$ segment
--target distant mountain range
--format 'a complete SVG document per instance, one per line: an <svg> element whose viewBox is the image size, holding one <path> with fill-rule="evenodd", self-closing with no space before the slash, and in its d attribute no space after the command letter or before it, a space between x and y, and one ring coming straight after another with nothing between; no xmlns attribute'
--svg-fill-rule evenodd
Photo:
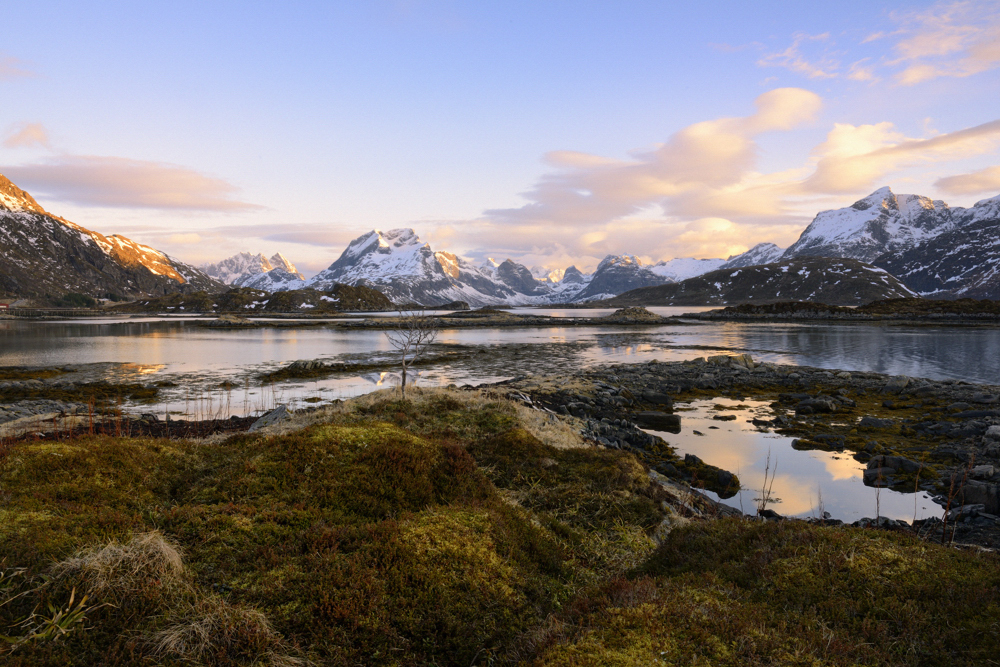
<svg viewBox="0 0 1000 667"><path fill-rule="evenodd" d="M273 292L273 286L297 280L304 280L304 277L289 260L278 252L269 259L262 254L254 255L245 251L219 262L198 267L207 275L226 284L236 287L248 287Z"/></svg>
<svg viewBox="0 0 1000 667"><path fill-rule="evenodd" d="M917 295L885 270L856 260L824 257L804 257L799 259L783 260L767 264L717 270L679 282L631 290L601 303L609 307L644 306L680 306L721 305L786 301L813 301L833 305L857 305L885 299L912 297Z"/></svg>
<svg viewBox="0 0 1000 667"><path fill-rule="evenodd" d="M72 291L91 295L154 296L181 291L221 292L236 286L275 292L304 289L329 290L338 284L367 286L379 290L395 302L431 306L461 300L473 306L576 303L609 299L637 289L676 285L658 292L658 299L686 300L696 293L708 303L731 303L733 299L767 300L772 298L793 299L786 281L797 275L814 277L800 288L804 298L829 298L831 303L848 303L866 293L858 287L860 276L872 281L879 298L917 294L942 298L972 297L1000 299L1000 197L985 200L966 210L916 195L896 195L884 187L848 207L819 213L791 247L784 250L771 243L762 243L741 254L724 259L679 258L645 265L634 255L608 255L589 275L572 266L562 270L530 269L509 259L499 263L491 259L479 264L423 243L413 229L372 230L354 239L330 267L307 280L285 256L244 253L196 269L154 249L117 235L107 237L45 212L31 196L0 176L0 290L16 296L58 296ZM812 262L806 273L789 273L794 262L818 258L853 260L862 264ZM813 282L820 278L842 288L830 295ZM737 272L740 268L778 266L765 272ZM726 280L734 280L740 285L726 286ZM757 280L756 290L747 282Z"/></svg>
<svg viewBox="0 0 1000 667"><path fill-rule="evenodd" d="M79 293L94 297L135 297L196 290L217 291L225 289L224 285L198 270L159 251L119 235L105 236L47 212L29 195L0 174L0 292L19 297L56 298L71 293Z"/></svg>

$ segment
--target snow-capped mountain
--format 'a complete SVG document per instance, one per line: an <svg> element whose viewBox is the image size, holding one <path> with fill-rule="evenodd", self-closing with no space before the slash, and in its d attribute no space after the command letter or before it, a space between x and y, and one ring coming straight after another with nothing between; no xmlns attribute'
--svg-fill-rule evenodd
<svg viewBox="0 0 1000 667"><path fill-rule="evenodd" d="M269 259L261 253L255 255L247 252L242 252L219 262L200 267L205 274L226 284L238 287L250 287L272 291L268 286L280 285L295 280L303 281L304 277L289 260L278 252Z"/></svg>
<svg viewBox="0 0 1000 667"><path fill-rule="evenodd" d="M602 260L584 288L571 298L571 302L578 302L608 298L632 289L663 284L671 281L655 273L647 266L643 266L641 261L633 255L609 255Z"/></svg>
<svg viewBox="0 0 1000 667"><path fill-rule="evenodd" d="M865 261L888 270L910 288L922 294L947 298L960 296L1000 299L1000 197L983 200L971 208L950 207L944 202L917 195L895 195L885 186L849 207L819 213L796 242L786 250L781 259L810 256L847 257Z"/></svg>
<svg viewBox="0 0 1000 667"><path fill-rule="evenodd" d="M383 232L375 229L352 241L337 260L328 268L299 286L327 289L335 283L370 286L380 290L395 302L434 305L454 301L464 301L474 306L503 303L514 304L532 303L542 284L534 279L526 268L509 261L500 264L490 261L480 268L453 253L433 251L429 244L422 242L412 229L396 229Z"/></svg>
<svg viewBox="0 0 1000 667"><path fill-rule="evenodd" d="M782 259L810 256L842 257L871 262L886 253L903 251L952 229L956 221L956 211L943 202L916 195L896 195L886 186L848 207L819 213L797 240L782 254Z"/></svg>
<svg viewBox="0 0 1000 667"><path fill-rule="evenodd" d="M111 294L122 296L157 295L186 290L217 291L225 287L200 271L157 250L119 235L105 236L47 212L28 194L0 175L0 270L0 289L10 294L27 297L60 296L73 292L99 297Z"/></svg>
<svg viewBox="0 0 1000 667"><path fill-rule="evenodd" d="M738 255L730 256L719 268L727 269L761 265L772 263L778 261L785 250L772 243L760 243L747 251Z"/></svg>
<svg viewBox="0 0 1000 667"><path fill-rule="evenodd" d="M970 209L959 208L951 209L952 224L950 229L923 241L902 252L888 253L872 262L898 277L911 288L925 295L936 296L1000 299L1000 195L977 203Z"/></svg>
<svg viewBox="0 0 1000 667"><path fill-rule="evenodd" d="M264 277L275 276L275 280L266 287L256 283L248 285L271 291L308 288L327 289L334 284L365 285L380 290L396 303L416 303L429 306L455 301L464 301L475 307L487 305L525 305L574 302L600 298L638 287L666 282L633 256L607 256L593 274L585 274L572 266L561 272L561 280L539 280L528 268L509 259L502 262L488 259L478 266L452 253L434 250L410 228L385 231L373 230L352 241L337 260L327 269L307 280L283 279L277 269L260 275Z"/></svg>
<svg viewBox="0 0 1000 667"><path fill-rule="evenodd" d="M675 258L668 261L660 261L650 267L652 272L670 282L677 282L713 271L721 267L727 261L722 259Z"/></svg>

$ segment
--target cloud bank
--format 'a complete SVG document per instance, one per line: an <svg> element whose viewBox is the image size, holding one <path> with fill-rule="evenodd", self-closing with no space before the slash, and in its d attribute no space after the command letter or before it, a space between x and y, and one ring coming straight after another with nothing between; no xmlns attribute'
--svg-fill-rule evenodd
<svg viewBox="0 0 1000 667"><path fill-rule="evenodd" d="M47 197L84 206L197 211L228 212L256 209L261 207L236 199L239 189L224 180L206 175L191 169L176 165L118 157L68 155L55 157L35 164L2 167L2 171L24 188Z"/></svg>
<svg viewBox="0 0 1000 667"><path fill-rule="evenodd" d="M857 125L836 123L801 165L767 174L758 169L761 134L786 132L814 123L823 103L818 95L799 88L780 88L757 97L753 115L707 121L684 128L650 150L619 159L570 151L555 151L544 156L551 170L524 194L528 203L518 208L487 210L481 219L445 225L436 233L451 242L474 248L473 256L510 254L528 262L554 268L572 257L592 267L607 253L631 252L651 260L688 256L703 257L735 255L764 240L786 245L793 241L822 204L867 194L908 170L993 153L1000 144L1000 120L926 138L909 138L891 122ZM961 193L1000 188L995 170L937 181L943 191Z"/></svg>

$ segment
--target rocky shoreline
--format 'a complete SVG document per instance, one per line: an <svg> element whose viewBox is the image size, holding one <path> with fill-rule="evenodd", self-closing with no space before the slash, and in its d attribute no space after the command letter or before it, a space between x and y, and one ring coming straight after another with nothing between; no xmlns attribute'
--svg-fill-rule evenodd
<svg viewBox="0 0 1000 667"><path fill-rule="evenodd" d="M909 524L880 517L855 522L936 534L939 538L992 547L1000 546L1000 386L764 363L745 355L720 355L686 361L609 365L556 377L524 376L489 386L508 397L572 423L588 442L601 448L631 451L662 479L713 491L723 498L732 497L741 486L736 475L694 455L678 456L668 442L653 433L678 433L683 426L685 403L722 397L767 402L773 414L747 419L754 427L792 437L793 448L840 452L866 465L863 483L909 493L918 489L930 493L942 507L940 519L925 519ZM66 436L89 432L97 413L98 431L156 437L199 437L214 433L232 433L247 429L249 418L170 424L151 415L115 417L113 396L138 391L156 392L156 387L75 380L74 370L55 369L6 369L8 378L0 381L0 434L7 438L57 431ZM730 514L730 508L718 505L716 511ZM737 415L719 415L718 419L737 419Z"/></svg>
<svg viewBox="0 0 1000 667"><path fill-rule="evenodd" d="M865 372L852 372L755 362L749 355L721 355L689 361L607 366L559 379L520 377L502 384L533 405L578 419L587 438L603 447L632 450L653 469L668 477L699 484L718 493L732 486L731 474L691 455L671 458L661 439L646 433L643 428L664 431L681 427L683 415L674 413L674 406L698 399L724 397L769 401L774 418L751 420L755 427L794 437L793 448L842 452L867 465L863 483L908 492L926 490L942 507L942 518L919 520L912 525L880 516L855 522L934 534L939 538L992 547L1000 547L1000 387L955 381L937 381Z"/></svg>

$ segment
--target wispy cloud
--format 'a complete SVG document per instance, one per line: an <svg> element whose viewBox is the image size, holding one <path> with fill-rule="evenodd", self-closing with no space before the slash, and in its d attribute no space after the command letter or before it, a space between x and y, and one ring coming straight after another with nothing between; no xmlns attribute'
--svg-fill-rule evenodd
<svg viewBox="0 0 1000 667"><path fill-rule="evenodd" d="M225 180L203 174L188 168L176 165L118 157L68 155L55 157L38 163L3 167L2 171L22 187L44 197L85 206L198 211L235 211L256 209L261 207L237 199L239 189Z"/></svg>
<svg viewBox="0 0 1000 667"><path fill-rule="evenodd" d="M898 16L903 26L901 31L902 37L893 47L897 58L888 64L903 68L894 75L898 83L905 85L912 85L939 77L967 77L1000 67L1000 1L970 2L939 3L926 11Z"/></svg>
<svg viewBox="0 0 1000 667"><path fill-rule="evenodd" d="M841 34L839 51L833 50L830 34L811 35L799 32L793 35L791 44L783 50L767 53L756 62L760 67L780 67L812 79L831 79L838 78L871 83L886 77L903 86L910 86L941 77L967 77L1000 67L1000 0L964 0L956 2L942 2L924 10L892 13L888 19L897 27L871 33L852 46ZM865 58L855 55L850 66L842 65L852 50L864 46ZM871 55L873 47L866 47L878 42L886 43L881 54Z"/></svg>
<svg viewBox="0 0 1000 667"><path fill-rule="evenodd" d="M810 57L803 53L803 46L815 42L824 43L829 40L829 34L811 35L803 33L796 33L793 38L792 44L783 51L768 54L760 58L756 63L762 67L781 67L813 79L833 78L839 76L839 62L825 53Z"/></svg>
<svg viewBox="0 0 1000 667"><path fill-rule="evenodd" d="M36 76L35 72L29 69L26 62L11 56L4 56L0 55L0 81L17 79Z"/></svg>
<svg viewBox="0 0 1000 667"><path fill-rule="evenodd" d="M9 148L21 148L38 146L46 148L50 147L50 142L47 130L41 123L24 123L15 127L3 141L3 146Z"/></svg>
<svg viewBox="0 0 1000 667"><path fill-rule="evenodd" d="M1000 166L995 166L969 173L940 178L934 183L935 187L946 193L955 195L974 194L989 194L994 195L1000 191Z"/></svg>

